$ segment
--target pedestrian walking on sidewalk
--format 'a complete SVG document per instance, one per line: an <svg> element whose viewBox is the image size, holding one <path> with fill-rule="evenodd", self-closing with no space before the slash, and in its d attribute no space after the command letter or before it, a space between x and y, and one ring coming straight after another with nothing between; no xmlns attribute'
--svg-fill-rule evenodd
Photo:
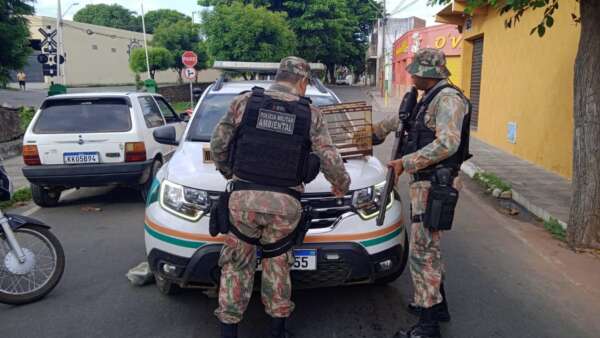
<svg viewBox="0 0 600 338"><path fill-rule="evenodd" d="M405 172L410 175L411 225L409 264L414 288L414 298L408 309L411 313L419 315L419 322L407 330L401 330L393 337L426 338L436 338L441 337L439 321L449 321L450 317L444 287L444 270L441 258L441 231L450 229L460 187L458 176L461 163L469 158L468 148L470 116L470 104L459 89L453 86L447 79L450 74L446 66L445 55L439 50L426 48L417 52L412 63L405 68L411 75L415 88L424 92L417 104L409 110L412 114L401 117L396 114L376 123L373 128L373 136L374 144L382 143L389 133L400 130L404 131L402 147L388 165L393 167L397 176Z"/></svg>
<svg viewBox="0 0 600 338"><path fill-rule="evenodd" d="M250 92L240 94L233 101L229 109L214 130L211 140L211 151L217 168L230 182L231 194L228 200L230 224L219 260L221 271L219 295L219 306L215 313L221 323L221 338L237 338L237 328L251 298L257 258L257 247L261 248L262 279L261 288L262 299L266 312L272 318L269 338L287 338L285 330L286 321L294 309L294 304L291 300L292 287L290 269L294 262L292 240L302 216L300 196L304 184L315 178L320 169L332 185L332 193L341 198L348 190L351 181L340 155L333 144L321 112L304 96L309 82L310 68L308 62L296 57L287 57L281 61L274 83L267 89L256 87Z"/></svg>
<svg viewBox="0 0 600 338"><path fill-rule="evenodd" d="M20 70L17 74L17 80L19 84L19 88L23 91L27 90L26 89L26 81L27 77L24 71L22 70Z"/></svg>

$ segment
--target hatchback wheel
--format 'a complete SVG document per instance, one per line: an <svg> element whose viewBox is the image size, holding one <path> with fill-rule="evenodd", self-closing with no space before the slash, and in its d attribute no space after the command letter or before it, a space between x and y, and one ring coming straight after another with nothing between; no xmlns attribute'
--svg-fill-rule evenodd
<svg viewBox="0 0 600 338"><path fill-rule="evenodd" d="M57 189L49 189L35 184L31 184L31 189L33 201L40 207L53 207L57 206L61 195L61 191Z"/></svg>
<svg viewBox="0 0 600 338"><path fill-rule="evenodd" d="M148 194L153 181L163 164L160 160L155 160L152 165L150 176L146 182L140 186L140 194L142 198L142 199L145 203L147 200Z"/></svg>

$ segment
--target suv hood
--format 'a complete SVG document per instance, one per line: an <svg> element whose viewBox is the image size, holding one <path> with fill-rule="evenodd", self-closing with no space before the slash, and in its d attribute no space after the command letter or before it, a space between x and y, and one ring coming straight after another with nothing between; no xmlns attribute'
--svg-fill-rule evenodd
<svg viewBox="0 0 600 338"><path fill-rule="evenodd" d="M184 142L177 150L166 166L166 177L169 181L196 189L212 191L224 191L227 182L223 176L217 171L214 163L205 163L203 156L203 149L209 147L209 143L197 142ZM374 157L369 156L345 160L345 166L351 178L351 183L350 190L355 190L371 186L379 183L385 180L385 167ZM331 186L322 173L320 173L317 178L305 187L305 192L310 193L326 193L331 191Z"/></svg>

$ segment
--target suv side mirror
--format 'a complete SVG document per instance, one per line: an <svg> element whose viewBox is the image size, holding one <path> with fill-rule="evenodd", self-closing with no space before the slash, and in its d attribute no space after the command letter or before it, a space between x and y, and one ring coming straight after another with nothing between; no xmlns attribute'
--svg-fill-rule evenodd
<svg viewBox="0 0 600 338"><path fill-rule="evenodd" d="M170 126L169 125L162 127L158 128L153 131L153 136L156 142L161 143L159 144L174 145L178 145L179 143L176 138L176 131L174 126Z"/></svg>

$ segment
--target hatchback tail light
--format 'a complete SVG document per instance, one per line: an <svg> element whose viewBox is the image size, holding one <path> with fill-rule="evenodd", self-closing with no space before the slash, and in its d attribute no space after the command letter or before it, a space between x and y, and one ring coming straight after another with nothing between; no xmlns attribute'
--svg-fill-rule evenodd
<svg viewBox="0 0 600 338"><path fill-rule="evenodd" d="M25 145L24 144L22 153L24 162L27 165L33 166L36 165L41 165L41 161L39 155L38 149L36 145Z"/></svg>
<svg viewBox="0 0 600 338"><path fill-rule="evenodd" d="M142 142L132 142L125 144L125 162L140 162L146 160L146 153L145 144Z"/></svg>

